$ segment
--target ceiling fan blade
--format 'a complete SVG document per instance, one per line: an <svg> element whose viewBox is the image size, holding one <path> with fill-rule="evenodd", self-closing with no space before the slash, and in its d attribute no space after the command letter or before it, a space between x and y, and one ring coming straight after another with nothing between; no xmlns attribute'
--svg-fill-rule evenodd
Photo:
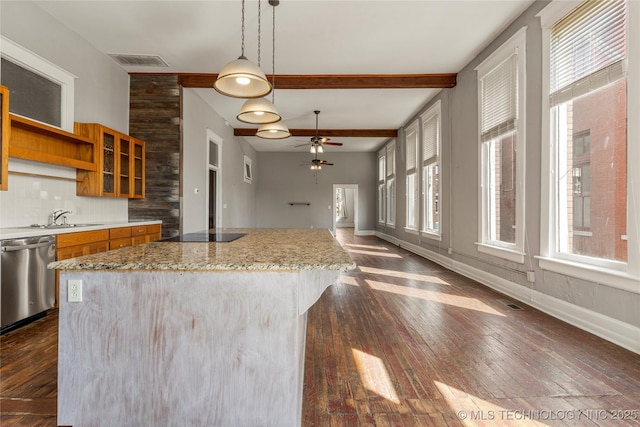
<svg viewBox="0 0 640 427"><path fill-rule="evenodd" d="M303 144L295 145L294 148L297 148L305 146L309 146L309 143L307 143Z"/></svg>
<svg viewBox="0 0 640 427"><path fill-rule="evenodd" d="M323 145L329 145L338 146L342 146L343 144L344 143L332 142L324 142Z"/></svg>
<svg viewBox="0 0 640 427"><path fill-rule="evenodd" d="M318 160L318 163L324 165L333 165L333 163L329 163L328 161L322 160Z"/></svg>

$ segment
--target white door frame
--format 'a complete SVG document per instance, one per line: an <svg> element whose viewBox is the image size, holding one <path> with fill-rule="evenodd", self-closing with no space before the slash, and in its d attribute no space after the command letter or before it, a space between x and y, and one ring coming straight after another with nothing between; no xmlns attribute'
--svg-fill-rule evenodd
<svg viewBox="0 0 640 427"><path fill-rule="evenodd" d="M332 232L335 237L336 233L336 196L337 188L348 188L354 190L354 234L358 235L359 231L358 208L358 184L333 184L332 201Z"/></svg>
<svg viewBox="0 0 640 427"><path fill-rule="evenodd" d="M208 229L208 215L210 191L209 186L209 170L216 170L216 220L215 218L217 228L222 228L222 170L221 163L223 138L221 137L211 130L207 128L207 151L206 162L207 166L206 187L206 194L204 218L204 230ZM210 141L217 145L218 151L217 162L218 160L218 165L212 165L209 163L210 155Z"/></svg>

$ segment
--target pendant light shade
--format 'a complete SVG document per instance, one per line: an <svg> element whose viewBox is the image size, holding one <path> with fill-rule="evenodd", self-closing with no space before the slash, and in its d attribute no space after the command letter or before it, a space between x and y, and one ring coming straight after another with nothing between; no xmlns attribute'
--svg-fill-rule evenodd
<svg viewBox="0 0 640 427"><path fill-rule="evenodd" d="M214 89L224 95L237 98L260 98L270 93L272 89L271 83L267 79L265 75L259 67L251 62L245 56L240 56L239 58L225 65L218 75L217 79L214 84Z"/></svg>
<svg viewBox="0 0 640 427"><path fill-rule="evenodd" d="M260 125L257 131L256 136L266 139L283 139L292 136L288 128L282 121L273 123Z"/></svg>
<svg viewBox="0 0 640 427"><path fill-rule="evenodd" d="M270 93L272 89L271 83L267 79L264 73L259 67L260 61L260 49L258 49L258 66L251 62L244 56L245 44L245 0L242 0L241 29L241 55L235 60L225 65L219 73L217 79L214 83L214 89L224 95L237 98L260 98ZM260 46L260 24L258 27L258 48ZM259 6L259 17L260 19L260 3Z"/></svg>
<svg viewBox="0 0 640 427"><path fill-rule="evenodd" d="M256 99L248 99L243 105L237 117L238 120L246 123L259 124L264 124L273 123L281 120L281 117L272 103L264 98L258 98Z"/></svg>

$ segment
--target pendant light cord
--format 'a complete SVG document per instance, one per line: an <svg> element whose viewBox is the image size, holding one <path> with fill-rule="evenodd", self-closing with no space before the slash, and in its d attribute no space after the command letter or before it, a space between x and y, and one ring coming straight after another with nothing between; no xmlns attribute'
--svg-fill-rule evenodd
<svg viewBox="0 0 640 427"><path fill-rule="evenodd" d="M275 15L276 5L273 5L272 8L273 9L272 14L272 38L273 42L272 53L272 104L276 105L275 104L275 47L276 49L275 40L275 34L276 22Z"/></svg>
<svg viewBox="0 0 640 427"><path fill-rule="evenodd" d="M258 0L258 58L257 63L258 67L260 67L261 59L261 0Z"/></svg>
<svg viewBox="0 0 640 427"><path fill-rule="evenodd" d="M241 57L244 57L245 43L245 2L246 1L242 0L242 4L241 23Z"/></svg>

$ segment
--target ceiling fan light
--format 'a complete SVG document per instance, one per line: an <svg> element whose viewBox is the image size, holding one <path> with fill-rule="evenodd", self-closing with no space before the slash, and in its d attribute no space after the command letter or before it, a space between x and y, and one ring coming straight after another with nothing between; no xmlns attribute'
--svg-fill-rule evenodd
<svg viewBox="0 0 640 427"><path fill-rule="evenodd" d="M281 117L272 103L264 98L258 98L256 99L248 99L243 105L237 117L238 120L246 123L259 124L265 124L277 122L281 120Z"/></svg>
<svg viewBox="0 0 640 427"><path fill-rule="evenodd" d="M259 126L256 135L261 138L268 139L284 139L292 136L287 126L281 121L278 122L265 124Z"/></svg>
<svg viewBox="0 0 640 427"><path fill-rule="evenodd" d="M316 149L317 153L323 153L324 151L324 150L322 146L323 145L318 145Z"/></svg>
<svg viewBox="0 0 640 427"><path fill-rule="evenodd" d="M313 145L311 145L310 152L311 154L315 154L316 152L316 147Z"/></svg>
<svg viewBox="0 0 640 427"><path fill-rule="evenodd" d="M270 93L272 89L272 85L267 79L265 75L259 67L251 62L245 56L240 56L239 58L229 63L223 67L214 83L214 89L220 93L226 96L238 98L260 98Z"/></svg>

